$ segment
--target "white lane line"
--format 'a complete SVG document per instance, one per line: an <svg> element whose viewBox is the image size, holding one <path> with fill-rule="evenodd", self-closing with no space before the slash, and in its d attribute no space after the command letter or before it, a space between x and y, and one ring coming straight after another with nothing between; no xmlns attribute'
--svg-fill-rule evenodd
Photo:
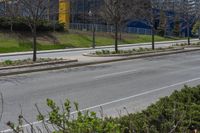
<svg viewBox="0 0 200 133"><path fill-rule="evenodd" d="M169 88L174 87L180 85L184 85L184 84L200 80L200 77L198 77L196 78L180 82L170 85L155 89L147 91L134 95L127 97L112 101L101 104L94 106L93 106L80 110L81 112L94 109L97 108L98 108L108 105L124 101L134 98L144 95L145 95L159 91ZM13 130L10 129L1 131L0 132L1 133L11 132ZM31 125L34 125L42 123L42 121L39 121L31 123ZM24 128L30 126L30 124L27 124L22 127ZM72 112L70 113L73 114L77 113L77 111L76 111Z"/></svg>
<svg viewBox="0 0 200 133"><path fill-rule="evenodd" d="M131 70L119 72L107 74L102 75L94 77L96 78L94 79L99 79L107 77L110 77L123 74L136 72L142 69L134 69L136 70Z"/></svg>

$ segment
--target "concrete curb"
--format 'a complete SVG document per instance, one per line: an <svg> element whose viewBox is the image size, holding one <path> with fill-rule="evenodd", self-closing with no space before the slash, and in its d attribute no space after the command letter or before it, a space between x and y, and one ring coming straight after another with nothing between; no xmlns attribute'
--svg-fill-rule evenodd
<svg viewBox="0 0 200 133"><path fill-rule="evenodd" d="M92 57L121 57L132 56L136 56L140 55L158 53L163 52L161 53L165 52L169 52L181 50L184 50L184 48L182 47L178 48L177 48L165 50L159 50L153 51L139 52L128 54L130 53L118 54L113 54L101 55L97 55L94 53L84 53L83 56Z"/></svg>
<svg viewBox="0 0 200 133"><path fill-rule="evenodd" d="M54 50L38 51L38 54L56 53L68 52L79 51L93 50L93 48L73 48L69 49L64 49ZM13 56L28 55L32 54L32 51L27 51L29 52L22 52L10 53L0 54L0 57ZM146 43L129 44L123 44L117 45L122 48L125 47L123 48L127 47L140 46L144 46L151 45L151 42L148 42ZM187 40L177 40L173 41L165 41L155 42L155 45L159 45L167 43L172 43L174 44L187 42ZM113 48L115 47L111 45L109 46L100 46L95 48L96 50L98 49ZM199 42L199 39L192 39L191 41L194 43Z"/></svg>
<svg viewBox="0 0 200 133"><path fill-rule="evenodd" d="M29 73L45 71L61 69L68 68L72 68L85 66L92 65L108 63L122 61L136 59L152 57L168 55L175 54L190 52L199 51L200 49L200 48L196 49L187 49L176 51L165 52L159 53L154 53L142 55L132 56L120 58L116 59L100 61L96 61L83 63L72 63L66 64L62 66L56 66L47 68L43 68L31 70L17 71L4 73L0 73L0 77L2 76L6 76L22 74Z"/></svg>

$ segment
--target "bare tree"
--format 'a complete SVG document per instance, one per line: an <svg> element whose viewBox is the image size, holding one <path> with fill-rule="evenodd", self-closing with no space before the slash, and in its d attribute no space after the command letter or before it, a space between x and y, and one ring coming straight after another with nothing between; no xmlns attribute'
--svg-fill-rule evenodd
<svg viewBox="0 0 200 133"><path fill-rule="evenodd" d="M139 12L141 0L104 0L103 6L101 7L100 12L100 16L108 23L114 25L115 29L115 51L118 52L118 35L120 27L129 20L134 18L137 15L141 13Z"/></svg>
<svg viewBox="0 0 200 133"><path fill-rule="evenodd" d="M49 0L20 0L20 8L22 16L23 23L24 23L30 27L32 33L33 43L33 61L36 61L37 59L37 27L39 23L43 20L47 20L48 18Z"/></svg>
<svg viewBox="0 0 200 133"><path fill-rule="evenodd" d="M198 1L194 4L196 4L195 7L196 7L195 10L195 19L196 17L195 24L193 26L193 33L194 33L198 32L198 36L200 40L200 1Z"/></svg>
<svg viewBox="0 0 200 133"><path fill-rule="evenodd" d="M191 4L189 0L178 0L180 1L176 2L175 7L176 5L175 12L180 15L183 20L185 24L185 29L186 27L187 33L188 45L190 45L190 31L192 23L194 23L195 19L195 10L194 5Z"/></svg>
<svg viewBox="0 0 200 133"><path fill-rule="evenodd" d="M161 5L161 1L151 0L146 0L146 10L144 11L144 15L142 16L146 19L144 20L147 20L151 28L152 32L152 48L154 51L155 47L155 40L156 24L156 19L158 19L160 15L159 11L156 9L159 9Z"/></svg>

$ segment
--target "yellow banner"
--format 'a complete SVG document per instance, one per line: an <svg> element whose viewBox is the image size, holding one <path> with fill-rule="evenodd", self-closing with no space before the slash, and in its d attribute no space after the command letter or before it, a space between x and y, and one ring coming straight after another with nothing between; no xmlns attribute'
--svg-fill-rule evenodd
<svg viewBox="0 0 200 133"><path fill-rule="evenodd" d="M65 28L68 29L69 28L70 20L70 0L59 0L59 22L63 24L64 24Z"/></svg>

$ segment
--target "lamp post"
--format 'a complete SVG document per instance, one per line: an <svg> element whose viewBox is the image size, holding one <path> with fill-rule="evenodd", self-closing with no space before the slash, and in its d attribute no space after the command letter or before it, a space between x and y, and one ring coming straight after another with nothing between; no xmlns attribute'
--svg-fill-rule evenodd
<svg viewBox="0 0 200 133"><path fill-rule="evenodd" d="M94 20L94 15L91 10L88 12L89 17L91 17L92 23L92 34L93 38L92 41L93 39L92 44L92 48L95 48L96 44L95 43L95 34L96 30Z"/></svg>

